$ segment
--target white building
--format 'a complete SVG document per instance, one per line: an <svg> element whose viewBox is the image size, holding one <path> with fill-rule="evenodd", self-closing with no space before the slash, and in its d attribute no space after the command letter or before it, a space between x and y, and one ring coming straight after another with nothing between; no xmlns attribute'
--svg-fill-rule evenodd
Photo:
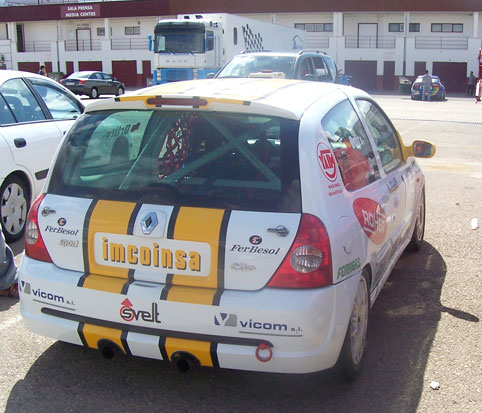
<svg viewBox="0 0 482 413"><path fill-rule="evenodd" d="M478 74L478 52L481 46L482 32L482 2L473 0L412 0L403 1L385 0L362 1L306 0L298 3L268 0L256 6L256 10L248 10L246 5L220 0L206 1L205 10L192 10L190 0L157 0L82 2L39 0L32 6L2 7L0 15L0 66L4 61L4 67L36 72L41 64L45 64L50 72L70 73L77 70L95 69L111 73L130 86L144 86L151 75L152 53L148 51L148 34L152 34L155 23L161 18L173 18L179 13L228 12L278 24L305 29L308 33L306 48L323 50L334 57L340 69L352 76L352 84L369 90L393 90L398 88L398 78L402 76L413 77L428 70L442 78L449 92L463 92L471 70Z"/></svg>

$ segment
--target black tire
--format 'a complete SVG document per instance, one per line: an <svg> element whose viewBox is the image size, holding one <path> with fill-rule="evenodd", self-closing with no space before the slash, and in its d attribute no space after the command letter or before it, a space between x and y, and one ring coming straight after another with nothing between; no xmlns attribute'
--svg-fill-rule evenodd
<svg viewBox="0 0 482 413"><path fill-rule="evenodd" d="M0 218L1 226L7 242L13 242L21 238L24 234L27 215L29 207L29 195L26 184L19 178L16 176L12 175L7 177L0 188Z"/></svg>
<svg viewBox="0 0 482 413"><path fill-rule="evenodd" d="M97 99L99 96L99 94L97 88L93 87L90 92L89 96L93 99Z"/></svg>
<svg viewBox="0 0 482 413"><path fill-rule="evenodd" d="M370 309L370 288L368 271L364 270L359 282L347 330L341 352L339 357L338 364L345 379L352 381L358 377L362 369L363 363L363 356L366 345L366 338L368 329Z"/></svg>
<svg viewBox="0 0 482 413"><path fill-rule="evenodd" d="M425 190L423 187L421 199L416 211L416 220L410 243L408 244L407 249L414 252L418 251L420 249L423 242L425 226Z"/></svg>
<svg viewBox="0 0 482 413"><path fill-rule="evenodd" d="M116 95L119 96L124 94L125 92L124 88L120 86L120 87L117 88L117 90Z"/></svg>

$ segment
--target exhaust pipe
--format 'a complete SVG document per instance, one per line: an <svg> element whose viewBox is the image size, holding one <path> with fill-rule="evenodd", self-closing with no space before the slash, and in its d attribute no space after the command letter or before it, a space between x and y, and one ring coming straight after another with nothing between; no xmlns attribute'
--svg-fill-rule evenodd
<svg viewBox="0 0 482 413"><path fill-rule="evenodd" d="M173 353L170 360L174 363L176 367L180 372L185 373L190 370L194 368L199 368L200 364L199 360L193 355L189 353L181 351L176 351L178 352Z"/></svg>
<svg viewBox="0 0 482 413"><path fill-rule="evenodd" d="M105 339L101 339L98 343L98 348L100 351L103 357L107 359L112 359L116 353L122 352L122 351L119 346L115 343L109 340Z"/></svg>

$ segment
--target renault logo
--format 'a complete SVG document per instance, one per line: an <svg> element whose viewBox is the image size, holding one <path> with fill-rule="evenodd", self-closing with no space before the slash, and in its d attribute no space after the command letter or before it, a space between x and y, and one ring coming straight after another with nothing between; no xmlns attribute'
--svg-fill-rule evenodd
<svg viewBox="0 0 482 413"><path fill-rule="evenodd" d="M158 220L157 216L155 212L149 212L141 221L141 227L142 231L145 235L149 235L154 229L158 224Z"/></svg>

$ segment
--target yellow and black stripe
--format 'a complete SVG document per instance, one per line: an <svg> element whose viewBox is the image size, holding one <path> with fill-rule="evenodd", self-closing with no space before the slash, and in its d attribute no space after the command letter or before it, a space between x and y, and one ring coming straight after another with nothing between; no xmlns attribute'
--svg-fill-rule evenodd
<svg viewBox="0 0 482 413"><path fill-rule="evenodd" d="M204 242L209 244L211 253L210 271L207 276L202 277L179 274L168 274L165 287L161 294L161 300L207 305L219 305L224 286L224 265L226 233L230 215L230 210L187 207L174 207L168 225L167 238L186 241ZM79 287L120 294L127 294L129 286L134 281L134 270L107 266L99 264L95 261L94 250L94 237L97 232L103 232L133 235L134 226L141 204L100 200L93 201L86 214L83 239L85 273L78 282ZM214 367L219 365L216 353L218 341L207 341L176 335L172 337L160 334L159 347L163 359L170 360L174 352L183 351L192 354L200 361L201 365ZM84 345L96 349L102 340L108 340L115 344L127 354L131 354L126 340L128 328L116 323L120 329L110 327L105 324L81 322L78 328L78 333Z"/></svg>
<svg viewBox="0 0 482 413"><path fill-rule="evenodd" d="M205 242L210 245L211 255L210 272L207 277L196 277L177 274L169 274L166 280L166 286L161 293L161 300L207 305L218 305L224 288L224 266L226 233L230 215L230 210L184 207L176 207L172 213L168 228L168 238L192 241ZM218 367L219 363L217 357L217 342L192 340L169 337L160 337L159 348L163 359L170 360L175 352L184 351L194 355L203 366Z"/></svg>
<svg viewBox="0 0 482 413"><path fill-rule="evenodd" d="M87 212L84 223L83 244L84 268L85 272L78 282L79 287L120 294L126 294L129 286L133 281L134 270L110 267L96 264L94 253L94 237L96 232L113 232L132 235L136 217L141 206L140 204L111 201L93 201ZM127 342L127 331L120 330L87 323L80 323L78 329L79 336L85 346L98 349L100 340L108 340L114 343L126 354L131 354Z"/></svg>

